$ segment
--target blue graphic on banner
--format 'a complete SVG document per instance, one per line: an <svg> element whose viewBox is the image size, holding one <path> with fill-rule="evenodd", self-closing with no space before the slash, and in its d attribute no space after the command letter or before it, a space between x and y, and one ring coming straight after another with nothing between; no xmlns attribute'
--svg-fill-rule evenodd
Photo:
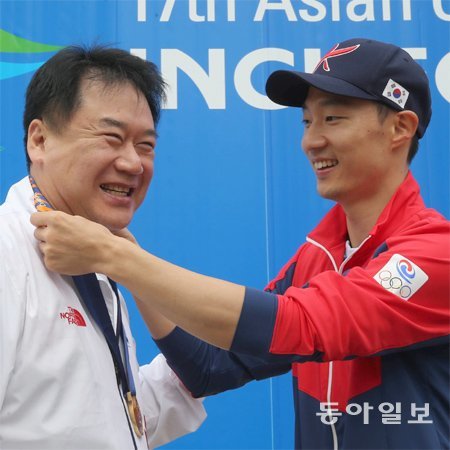
<svg viewBox="0 0 450 450"><path fill-rule="evenodd" d="M264 86L268 76L273 70L294 68L312 71L323 55L337 42L353 37L366 37L392 42L406 49L425 69L430 79L433 102L433 118L411 167L420 184L426 203L450 218L450 0L365 0L78 0L56 1L0 0L0 95L1 132L0 137L0 202L5 198L9 186L26 174L22 124L24 93L34 70L60 48L72 44L104 43L120 47L157 63L170 87L158 132L154 178L146 200L137 213L131 227L143 247L168 260L199 272L261 289L276 274L332 204L316 196L314 175L301 150L300 110L274 105L265 95ZM251 383L243 388L206 399L208 418L199 431L165 446L174 449L266 449L293 448L293 413L290 374L276 379ZM127 297L140 363L145 364L157 353L131 297Z"/></svg>
<svg viewBox="0 0 450 450"><path fill-rule="evenodd" d="M26 73L33 72L39 68L44 62L36 63L14 63L4 62L0 61L0 80L1 80L21 75Z"/></svg>

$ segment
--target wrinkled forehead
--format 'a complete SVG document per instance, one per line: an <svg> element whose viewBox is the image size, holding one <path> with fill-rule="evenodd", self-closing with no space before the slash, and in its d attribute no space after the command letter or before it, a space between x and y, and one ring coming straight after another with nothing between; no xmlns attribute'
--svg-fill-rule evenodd
<svg viewBox="0 0 450 450"><path fill-rule="evenodd" d="M79 93L80 100L84 97L94 94L104 96L117 95L117 93L127 90L130 91L134 91L136 95L136 99L145 98L144 93L128 80L119 80L106 77L100 73L98 74L94 73L87 74L80 80Z"/></svg>

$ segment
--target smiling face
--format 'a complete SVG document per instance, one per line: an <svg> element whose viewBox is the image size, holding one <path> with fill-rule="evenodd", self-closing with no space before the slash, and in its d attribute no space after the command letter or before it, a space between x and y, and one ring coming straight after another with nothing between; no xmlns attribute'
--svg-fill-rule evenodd
<svg viewBox="0 0 450 450"><path fill-rule="evenodd" d="M323 197L340 203L345 207L364 202L368 204L381 198L385 201L383 190L390 190L398 181L400 177L404 177L407 166L406 162L399 164L399 152L393 151L393 140L395 132L395 111L389 111L386 117L380 118L376 102L329 94L310 87L303 111L303 119L305 127L302 143L303 150L310 161L316 176L318 193Z"/></svg>
<svg viewBox="0 0 450 450"><path fill-rule="evenodd" d="M81 102L71 119L58 130L54 130L41 120L35 119L30 124L28 138L28 151L32 164L30 171L42 192L54 208L75 215L79 215L102 224L112 230L122 229L129 224L135 211L143 201L153 174L154 149L156 144L156 136L152 114L144 96L128 83L106 87L102 82L84 80L81 85Z"/></svg>

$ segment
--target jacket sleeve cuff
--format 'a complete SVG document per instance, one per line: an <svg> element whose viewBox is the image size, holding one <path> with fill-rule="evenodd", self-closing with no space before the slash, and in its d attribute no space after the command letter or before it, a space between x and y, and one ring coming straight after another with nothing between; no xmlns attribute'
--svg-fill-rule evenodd
<svg viewBox="0 0 450 450"><path fill-rule="evenodd" d="M244 302L237 328L232 343L230 350L234 352L264 357L268 355L273 335L278 304L278 300L277 295L251 288L246 288Z"/></svg>
<svg viewBox="0 0 450 450"><path fill-rule="evenodd" d="M185 361L189 361L192 357L204 343L200 340L176 326L175 329L165 337L154 341L162 353L163 353L170 365L182 365Z"/></svg>

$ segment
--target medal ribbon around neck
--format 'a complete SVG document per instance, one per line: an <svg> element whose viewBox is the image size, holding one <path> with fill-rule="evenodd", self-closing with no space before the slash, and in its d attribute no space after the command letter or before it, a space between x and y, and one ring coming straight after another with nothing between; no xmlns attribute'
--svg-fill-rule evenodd
<svg viewBox="0 0 450 450"><path fill-rule="evenodd" d="M30 174L29 179L34 195L34 205L37 211L41 212L50 211L54 210L54 209L41 192L38 187L33 177Z"/></svg>
<svg viewBox="0 0 450 450"><path fill-rule="evenodd" d="M118 319L117 336L114 331L104 298L96 276L93 272L85 275L73 276L72 278L77 289L84 302L86 307L103 333L111 353L114 363L117 378L122 387L123 395L126 401L134 431L139 438L144 434L144 426L138 402L136 396L136 390L130 363L128 348L128 343L123 328L118 290L115 282L108 278L116 298ZM34 194L34 204L37 211L42 212L55 210L41 192L33 177L29 176L30 183ZM119 346L120 338L122 339L125 356L126 366L125 368L121 355Z"/></svg>

